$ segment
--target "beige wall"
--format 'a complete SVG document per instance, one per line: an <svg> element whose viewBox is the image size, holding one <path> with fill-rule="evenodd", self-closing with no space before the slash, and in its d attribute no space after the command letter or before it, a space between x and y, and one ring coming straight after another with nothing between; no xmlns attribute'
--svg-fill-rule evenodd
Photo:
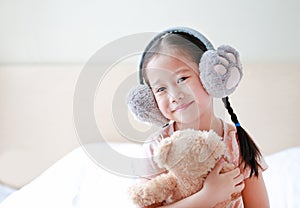
<svg viewBox="0 0 300 208"><path fill-rule="evenodd" d="M240 122L248 129L250 133L258 142L262 148L264 153L269 154L293 146L300 146L300 141L298 133L300 118L300 64L253 64L244 66L245 76L238 89L232 97L233 104L240 119Z"/></svg>
<svg viewBox="0 0 300 208"><path fill-rule="evenodd" d="M26 183L66 153L78 145L72 121L72 100L75 84L79 71L79 67L73 66L13 66L0 66L0 116L0 165L1 169L0 174L0 180L13 186L18 187Z"/></svg>
<svg viewBox="0 0 300 208"><path fill-rule="evenodd" d="M26 184L62 156L79 145L73 120L73 97L77 79L82 69L82 65L1 65L0 70L0 166L0 181L16 187ZM297 130L300 122L300 96L299 92L300 74L300 64L249 64L244 64L244 77L239 87L232 97L232 104L240 120L241 124L245 126L261 147L265 154L270 154L289 147L300 146L300 141ZM95 101L95 114L98 126L103 136L111 141L126 141L115 126L114 120L119 118L112 117L112 101L115 91L122 81L127 79L131 75L135 73L136 66L116 66L107 73L98 88ZM129 122L137 128L142 128L147 130L145 125L137 126L130 116L121 122ZM224 114L224 109L217 104L217 110L222 117ZM120 107L126 107L124 102L120 100Z"/></svg>

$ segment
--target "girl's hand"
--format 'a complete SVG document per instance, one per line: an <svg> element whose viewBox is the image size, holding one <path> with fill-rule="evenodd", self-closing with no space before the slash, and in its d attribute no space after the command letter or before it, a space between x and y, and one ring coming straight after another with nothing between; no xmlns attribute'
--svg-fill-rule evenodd
<svg viewBox="0 0 300 208"><path fill-rule="evenodd" d="M209 174L204 183L204 185L201 191L211 202L210 204L214 205L220 202L231 199L231 194L241 192L244 188L244 179L243 174L240 173L240 169L236 168L231 171L225 173L221 173L221 171L225 163L225 162L222 158L216 165L212 171Z"/></svg>
<svg viewBox="0 0 300 208"><path fill-rule="evenodd" d="M216 165L205 180L203 188L198 192L188 197L176 202L175 203L163 206L158 206L165 208L177 208L187 207L191 208L204 207L213 207L217 204L224 201L231 199L231 194L241 192L244 188L243 176L240 172L239 167L233 170L225 173L220 173L223 167L225 162L221 159Z"/></svg>

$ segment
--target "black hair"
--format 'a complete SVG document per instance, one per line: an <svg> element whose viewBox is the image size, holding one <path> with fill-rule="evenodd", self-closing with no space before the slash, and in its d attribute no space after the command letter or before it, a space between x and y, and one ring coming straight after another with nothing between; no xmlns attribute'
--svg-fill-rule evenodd
<svg viewBox="0 0 300 208"><path fill-rule="evenodd" d="M167 33L161 37L156 39L151 45L144 53L140 66L142 72L142 76L145 80L145 82L149 85L146 73L145 72L145 68L151 59L155 56L160 54L163 55L172 56L175 58L179 58L172 55L172 51L177 51L181 53L190 58L190 60L196 63L199 63L202 56L205 51L207 51L206 46L197 38L186 33L182 32L177 32L175 33Z"/></svg>
<svg viewBox="0 0 300 208"><path fill-rule="evenodd" d="M244 170L246 167L250 167L251 171L250 173L250 177L254 174L257 178L258 174L258 169L261 168L259 161L261 158L261 153L259 149L249 135L243 128L240 124L235 113L234 113L229 101L229 97L224 97L226 98L222 98L223 104L224 102L225 107L230 115L232 122L236 125L237 133L242 160L244 163Z"/></svg>

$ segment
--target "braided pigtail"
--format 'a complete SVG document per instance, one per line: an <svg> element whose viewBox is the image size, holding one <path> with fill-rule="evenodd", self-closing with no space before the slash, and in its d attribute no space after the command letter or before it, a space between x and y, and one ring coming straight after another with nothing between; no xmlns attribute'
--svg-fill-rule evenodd
<svg viewBox="0 0 300 208"><path fill-rule="evenodd" d="M247 166L251 168L250 177L251 177L253 173L254 173L257 178L258 175L258 168L261 167L258 161L259 161L261 157L261 153L258 147L257 146L246 131L242 128L238 120L236 115L233 111L232 107L230 105L229 98L225 96L222 100L225 106L225 107L230 115L232 122L235 124L237 131L239 143L242 159L245 163L244 168L244 170Z"/></svg>

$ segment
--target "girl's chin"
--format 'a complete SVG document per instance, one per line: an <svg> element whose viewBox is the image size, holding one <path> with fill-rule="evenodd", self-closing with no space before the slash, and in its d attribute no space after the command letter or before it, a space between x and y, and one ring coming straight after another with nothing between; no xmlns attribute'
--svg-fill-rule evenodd
<svg viewBox="0 0 300 208"><path fill-rule="evenodd" d="M199 121L198 117L192 116L194 117L188 117L185 116L175 119L174 120L179 123L184 124L186 126L190 125L194 126L196 122L197 123Z"/></svg>
<svg viewBox="0 0 300 208"><path fill-rule="evenodd" d="M176 120L184 122L194 122L199 119L199 115L198 115L197 111L191 110L186 110L186 111L178 113L175 115L176 119Z"/></svg>

